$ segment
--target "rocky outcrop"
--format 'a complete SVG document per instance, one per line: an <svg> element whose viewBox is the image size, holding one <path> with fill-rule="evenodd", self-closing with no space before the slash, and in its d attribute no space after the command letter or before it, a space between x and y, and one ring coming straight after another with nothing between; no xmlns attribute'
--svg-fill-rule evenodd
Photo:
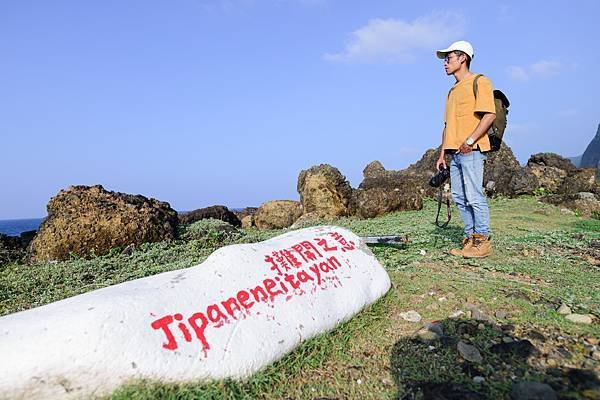
<svg viewBox="0 0 600 400"><path fill-rule="evenodd" d="M554 194L574 194L582 192L587 192L600 193L600 190L596 182L596 176L597 170L593 168L576 168L574 164L569 160L554 153L540 153L531 156L527 163L527 167L536 177L538 181L538 186Z"/></svg>
<svg viewBox="0 0 600 400"><path fill-rule="evenodd" d="M587 167L598 168L600 159L600 123L595 136L592 140L587 147L582 156L580 167Z"/></svg>
<svg viewBox="0 0 600 400"><path fill-rule="evenodd" d="M8 236L4 234L0 233L0 265L16 262L20 261L25 255L25 247L20 237L12 236Z"/></svg>
<svg viewBox="0 0 600 400"><path fill-rule="evenodd" d="M348 209L352 196L352 189L349 183L338 169L326 164L321 164L302 171L299 176L297 184L297 190L300 195L300 200L303 208L303 212L323 218L331 217L344 216L348 215Z"/></svg>
<svg viewBox="0 0 600 400"><path fill-rule="evenodd" d="M92 254L101 255L107 253L111 248L133 244L137 245L146 242L156 242L175 238L178 223L177 214L168 203L136 195L107 191L100 185L90 186L73 186L66 190L60 191L47 205L48 216L42 224L28 249L28 258L30 262L40 262L50 260L66 260L72 253L83 257Z"/></svg>
<svg viewBox="0 0 600 400"><path fill-rule="evenodd" d="M239 211L235 212L236 216L240 219L241 223L241 227L245 229L255 227L255 220L254 222L255 217L254 217L258 210L258 207L247 207Z"/></svg>
<svg viewBox="0 0 600 400"><path fill-rule="evenodd" d="M389 190L381 187L376 187L369 189L358 189L354 191L350 209L352 215L362 218L372 218L396 211L419 210L423 208L423 197L419 194L415 192L402 192L398 189Z"/></svg>
<svg viewBox="0 0 600 400"><path fill-rule="evenodd" d="M575 169L568 172L557 192L560 194L571 194L583 192L590 192L600 194L600 188L596 181L597 168L582 168L580 169Z"/></svg>
<svg viewBox="0 0 600 400"><path fill-rule="evenodd" d="M503 143L498 151L487 153L487 158L484 169L484 187L488 195L502 195L510 197L527 194L531 194L538 186L538 182L536 177L528 168L522 168L507 143Z"/></svg>
<svg viewBox="0 0 600 400"><path fill-rule="evenodd" d="M567 159L553 153L537 153L539 154L532 155L528 161L527 167L537 178L539 187L554 193L558 192L569 172L575 170L575 166Z"/></svg>
<svg viewBox="0 0 600 400"><path fill-rule="evenodd" d="M237 227L241 227L241 222L237 215L226 207L222 205L217 205L199 209L179 215L179 222L183 224L190 224L203 219L210 219L208 218L217 219L226 222L233 226Z"/></svg>
<svg viewBox="0 0 600 400"><path fill-rule="evenodd" d="M542 197L540 201L575 211L586 217L590 217L595 212L600 212L600 200L597 194L586 192L580 192L582 193L550 195Z"/></svg>
<svg viewBox="0 0 600 400"><path fill-rule="evenodd" d="M271 229L282 229L291 226L302 214L302 206L299 202L290 200L276 200L267 202L261 205L254 216L254 222L257 228L262 230Z"/></svg>

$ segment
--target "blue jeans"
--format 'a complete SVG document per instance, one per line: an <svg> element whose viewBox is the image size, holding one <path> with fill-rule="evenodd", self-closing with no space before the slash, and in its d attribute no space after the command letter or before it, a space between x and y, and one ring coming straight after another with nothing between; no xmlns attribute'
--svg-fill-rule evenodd
<svg viewBox="0 0 600 400"><path fill-rule="evenodd" d="M483 189L483 180L484 164L486 156L478 151L473 151L467 154L453 154L450 166L451 185L453 198L461 215L464 225L465 236L468 237L475 233L483 235L487 237L490 235L490 225L489 210L486 198Z"/></svg>

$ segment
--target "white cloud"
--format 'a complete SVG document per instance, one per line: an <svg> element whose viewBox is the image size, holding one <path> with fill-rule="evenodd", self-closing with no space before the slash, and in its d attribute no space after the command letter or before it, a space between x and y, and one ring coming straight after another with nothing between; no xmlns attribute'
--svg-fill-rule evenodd
<svg viewBox="0 0 600 400"><path fill-rule="evenodd" d="M507 69L509 76L513 79L519 81L527 81L540 78L543 79L549 78L558 74L566 68L566 66L558 61L548 60L541 60L528 66L509 66Z"/></svg>
<svg viewBox="0 0 600 400"><path fill-rule="evenodd" d="M466 24L464 18L460 14L448 12L442 13L438 12L431 15L418 18L412 21L407 21L396 19L372 19L364 26L353 32L349 41L342 52L325 54L324 59L331 61L385 62L407 63L414 60L416 51L425 49L432 53L438 48L447 45L464 34Z"/></svg>

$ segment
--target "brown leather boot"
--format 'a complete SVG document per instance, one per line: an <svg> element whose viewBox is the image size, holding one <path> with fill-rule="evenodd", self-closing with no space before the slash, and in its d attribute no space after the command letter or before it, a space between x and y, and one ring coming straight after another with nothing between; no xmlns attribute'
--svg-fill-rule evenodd
<svg viewBox="0 0 600 400"><path fill-rule="evenodd" d="M464 238L461 245L462 245L462 249L456 248L450 250L450 254L454 256L463 256L463 251L472 245L472 237L467 237L465 238Z"/></svg>
<svg viewBox="0 0 600 400"><path fill-rule="evenodd" d="M472 245L467 249L462 252L462 256L466 258L481 258L489 256L492 252L491 237L486 237L480 234L472 234Z"/></svg>

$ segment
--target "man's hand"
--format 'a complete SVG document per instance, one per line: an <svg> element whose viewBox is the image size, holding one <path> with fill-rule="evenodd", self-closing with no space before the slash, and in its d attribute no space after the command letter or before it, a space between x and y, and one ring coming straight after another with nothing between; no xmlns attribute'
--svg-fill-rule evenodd
<svg viewBox="0 0 600 400"><path fill-rule="evenodd" d="M466 154L471 153L469 152L473 151L472 147L468 145L465 143L463 143L459 148L457 152L457 153Z"/></svg>
<svg viewBox="0 0 600 400"><path fill-rule="evenodd" d="M441 169L440 166L443 166L443 168L447 168L444 155L443 152L439 157L436 164L436 170L440 171L439 170Z"/></svg>

